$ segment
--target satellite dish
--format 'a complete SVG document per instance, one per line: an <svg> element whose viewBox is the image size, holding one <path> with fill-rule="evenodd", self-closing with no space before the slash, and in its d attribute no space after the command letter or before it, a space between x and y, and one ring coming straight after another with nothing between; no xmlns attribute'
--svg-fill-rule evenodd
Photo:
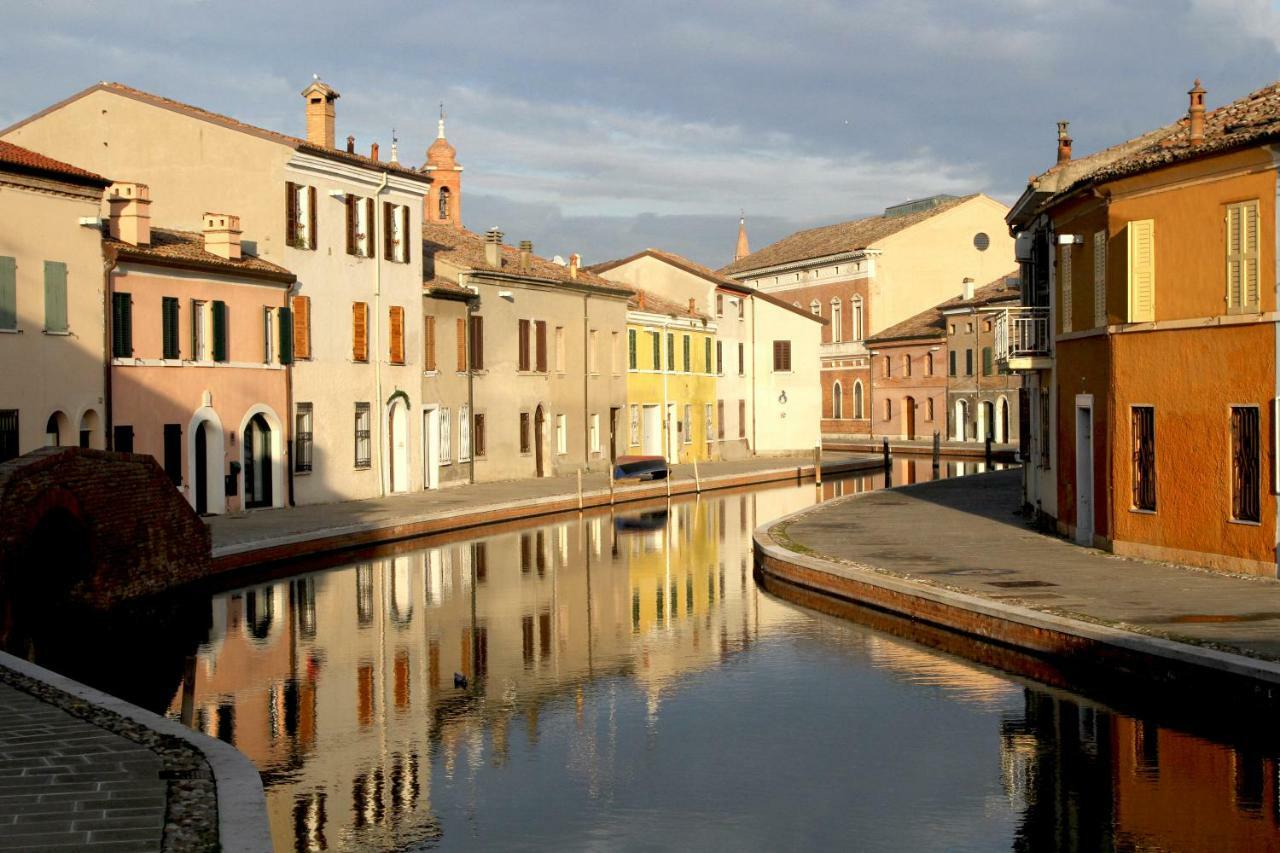
<svg viewBox="0 0 1280 853"><path fill-rule="evenodd" d="M990 247L990 239L988 234L984 232L977 232L973 239L973 246L980 252L984 252Z"/></svg>
<svg viewBox="0 0 1280 853"><path fill-rule="evenodd" d="M555 264L562 266L567 266L567 262L563 257L557 254L552 259Z"/></svg>

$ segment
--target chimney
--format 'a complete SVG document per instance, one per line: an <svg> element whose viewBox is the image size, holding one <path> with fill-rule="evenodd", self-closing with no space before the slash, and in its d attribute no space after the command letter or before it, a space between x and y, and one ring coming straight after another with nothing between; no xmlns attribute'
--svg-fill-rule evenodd
<svg viewBox="0 0 1280 853"><path fill-rule="evenodd" d="M335 148L335 110L334 103L340 94L326 84L319 80L318 76L313 76L313 82L301 93L306 100L307 142L330 149Z"/></svg>
<svg viewBox="0 0 1280 853"><path fill-rule="evenodd" d="M533 250L532 242L528 240L522 240L519 245L519 268L520 272L525 273L529 272L531 264L531 258Z"/></svg>
<svg viewBox="0 0 1280 853"><path fill-rule="evenodd" d="M240 260L242 256L241 249L241 233L239 216L207 212L204 216L203 234L205 251L228 260Z"/></svg>
<svg viewBox="0 0 1280 853"><path fill-rule="evenodd" d="M695 298L688 298L688 309L689 313L696 313L696 302Z"/></svg>
<svg viewBox="0 0 1280 853"><path fill-rule="evenodd" d="M377 161L379 160L379 144L375 142L371 144L370 153L370 159Z"/></svg>
<svg viewBox="0 0 1280 853"><path fill-rule="evenodd" d="M493 227L485 234L485 263L490 266L501 269L501 251L503 234L497 227Z"/></svg>
<svg viewBox="0 0 1280 853"><path fill-rule="evenodd" d="M1057 164L1062 164L1070 161L1072 154L1072 140L1068 134L1069 121L1060 121L1057 123L1058 131Z"/></svg>
<svg viewBox="0 0 1280 853"><path fill-rule="evenodd" d="M355 154L355 138L352 134L347 137L347 145L346 149L347 153Z"/></svg>
<svg viewBox="0 0 1280 853"><path fill-rule="evenodd" d="M578 276L578 271L581 264L581 256L577 253L570 254L569 265L569 274L571 279L576 279Z"/></svg>
<svg viewBox="0 0 1280 853"><path fill-rule="evenodd" d="M1189 109L1188 114L1190 130L1189 139L1191 146L1197 146L1203 143L1204 137L1204 121L1205 113L1204 100L1205 90L1201 85L1200 81L1197 77L1192 88L1188 93L1189 97Z"/></svg>
<svg viewBox="0 0 1280 853"><path fill-rule="evenodd" d="M151 203L148 185L137 183L115 183L108 189L109 215L109 233L111 237L134 246L150 246L150 219L149 208Z"/></svg>
<svg viewBox="0 0 1280 853"><path fill-rule="evenodd" d="M637 305L638 309L643 310L645 309L645 291L637 291Z"/></svg>
<svg viewBox="0 0 1280 853"><path fill-rule="evenodd" d="M964 300L972 300L974 297L974 279L970 277L963 278L963 296Z"/></svg>

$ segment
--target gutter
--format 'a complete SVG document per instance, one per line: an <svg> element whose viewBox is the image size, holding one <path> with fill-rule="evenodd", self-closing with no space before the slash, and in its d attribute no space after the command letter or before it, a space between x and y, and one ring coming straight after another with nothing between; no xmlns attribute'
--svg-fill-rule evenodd
<svg viewBox="0 0 1280 853"><path fill-rule="evenodd" d="M383 171L379 185L375 191L374 201L373 232L369 237L375 263L374 274L375 291L374 296L375 317L373 322L375 382L376 399L379 406L379 428L376 439L379 477L379 497L386 497L386 484L387 470L382 446L384 430L389 427L383 393L381 365L382 361L381 336L381 276L383 260L377 246L378 223L382 208L379 197L388 184L388 173ZM386 227L388 223L382 222L382 228Z"/></svg>
<svg viewBox="0 0 1280 853"><path fill-rule="evenodd" d="M590 366L589 293L583 293L583 328L584 334L583 345L584 361L583 365L584 433L584 467L588 469L591 463L590 426L590 407L589 398Z"/></svg>
<svg viewBox="0 0 1280 853"><path fill-rule="evenodd" d="M104 277L103 286L104 312L103 334L104 348L104 384L103 388L104 424L104 447L108 450L113 450L113 404L112 385L113 343L111 338L113 323L113 290L114 281L113 274L118 258L115 247L108 244L103 244L103 273Z"/></svg>

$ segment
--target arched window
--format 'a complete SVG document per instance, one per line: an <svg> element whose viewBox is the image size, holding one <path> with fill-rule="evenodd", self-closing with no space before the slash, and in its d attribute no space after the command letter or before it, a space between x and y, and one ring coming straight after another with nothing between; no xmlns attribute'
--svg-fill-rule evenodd
<svg viewBox="0 0 1280 853"><path fill-rule="evenodd" d="M926 399L926 419L929 421L933 421L935 416L934 405L934 399L931 397Z"/></svg>
<svg viewBox="0 0 1280 853"><path fill-rule="evenodd" d="M821 304L817 299L813 299L810 304L810 310L813 315L817 316L821 316Z"/></svg>
<svg viewBox="0 0 1280 853"><path fill-rule="evenodd" d="M934 375L934 357L932 352L926 353L926 375L930 376Z"/></svg>
<svg viewBox="0 0 1280 853"><path fill-rule="evenodd" d="M911 377L911 359L909 354L905 354L901 357L902 367L902 376Z"/></svg>
<svg viewBox="0 0 1280 853"><path fill-rule="evenodd" d="M439 192L438 200L439 216L439 220L448 220L450 216L450 209L451 193L448 187L442 187Z"/></svg>
<svg viewBox="0 0 1280 853"><path fill-rule="evenodd" d="M834 419L842 419L843 415L842 394L842 386L840 382L836 381L833 386L832 395L832 415Z"/></svg>
<svg viewBox="0 0 1280 853"><path fill-rule="evenodd" d="M862 419L864 416L863 411L863 389L861 381L855 381L853 389L853 417L856 419Z"/></svg>
<svg viewBox="0 0 1280 853"><path fill-rule="evenodd" d="M839 299L833 298L831 302L830 339L833 342L839 342L843 340L842 331L842 307Z"/></svg>
<svg viewBox="0 0 1280 853"><path fill-rule="evenodd" d="M892 401L889 399L885 399L884 404L884 420L888 421L892 419Z"/></svg>
<svg viewBox="0 0 1280 853"><path fill-rule="evenodd" d="M864 339L864 321L863 298L859 295L855 295L852 299L853 321L853 340L860 341Z"/></svg>
<svg viewBox="0 0 1280 853"><path fill-rule="evenodd" d="M892 374L891 369L891 356L885 355L882 362L883 367L882 372L883 377L890 378Z"/></svg>

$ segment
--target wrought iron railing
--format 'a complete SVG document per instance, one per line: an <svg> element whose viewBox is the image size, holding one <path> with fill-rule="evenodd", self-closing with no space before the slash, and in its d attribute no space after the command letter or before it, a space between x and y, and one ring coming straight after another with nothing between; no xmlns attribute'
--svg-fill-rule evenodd
<svg viewBox="0 0 1280 853"><path fill-rule="evenodd" d="M1048 357L1051 353L1051 343L1048 308L1019 307L1006 309L998 313L995 319L994 331L996 360L1003 361L1020 357Z"/></svg>

